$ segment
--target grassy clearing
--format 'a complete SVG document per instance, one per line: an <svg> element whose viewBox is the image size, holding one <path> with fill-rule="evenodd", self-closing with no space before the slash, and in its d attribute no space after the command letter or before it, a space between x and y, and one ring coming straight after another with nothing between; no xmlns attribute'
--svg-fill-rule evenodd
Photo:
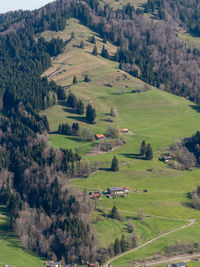
<svg viewBox="0 0 200 267"><path fill-rule="evenodd" d="M200 46L200 37L190 34L192 33L186 32L180 32L179 34L179 38L188 44L190 47L195 48L199 48Z"/></svg>
<svg viewBox="0 0 200 267"><path fill-rule="evenodd" d="M1 212L0 219L0 261L1 265L0 266L5 266L2 264L7 264L16 266L17 267L42 267L43 263L42 259L38 257L31 254L30 252L23 248L23 247L15 235L11 232L9 232L8 223L8 219L9 219L5 212L5 209L2 207L0 207L0 214ZM2 241L2 238L6 238L4 239Z"/></svg>
<svg viewBox="0 0 200 267"><path fill-rule="evenodd" d="M112 8L116 9L120 8L119 9L123 7L125 5L129 3L135 7L136 8L140 8L144 5L143 4L147 2L146 0L119 0L115 1L111 0L102 0L100 1L104 4L109 4Z"/></svg>
<svg viewBox="0 0 200 267"><path fill-rule="evenodd" d="M134 216L129 216L129 219L127 219L123 222L109 218L103 219L100 221L95 222L95 220L94 219L93 225L95 229L97 232L99 244L100 247L108 247L112 241L113 243L116 238L122 239L121 238L122 234L123 235L128 239L130 234L128 231L128 223L130 222L134 224L136 228L136 232L138 239L138 243L139 245L155 237L164 232L186 224L186 222L180 221L173 221L168 219L154 218L150 218L146 217L144 221L140 221ZM106 235L101 234L106 232Z"/></svg>
<svg viewBox="0 0 200 267"><path fill-rule="evenodd" d="M74 19L70 19L65 30L58 33L47 32L43 35L48 39L59 36L66 40L70 38L72 30L75 34L75 38L66 46L64 54L54 58L52 66L45 74L62 86L69 86L73 93L84 101L85 105L92 103L97 111L97 122L94 126L85 123L84 116L75 115L72 110L60 104L52 107L45 111L50 123L51 132L49 140L55 147L70 148L83 155L92 150L95 143L81 141L76 137L69 137L56 134L59 123L79 121L81 127L86 127L91 129L93 133L105 133L107 126L112 125L119 128L129 128L131 133L122 137L127 141L125 145L109 153L88 157L91 161L98 160L104 170L93 175L87 179L77 179L70 182L74 186L81 187L106 189L112 186L130 186L132 190L126 198L107 199L104 197L96 203L99 208L110 209L115 205L129 216L135 216L139 208L143 209L145 214L151 214L170 218L191 219L195 218L200 219L200 212L189 207L190 201L187 196L199 183L200 170L196 169L192 171L179 171L170 169L163 163L158 160L160 154L167 147L184 137L193 135L199 128L200 121L199 106L183 98L169 94L153 88L148 92L136 94L130 92L134 89L144 88L144 83L120 70L117 63L91 54L94 46L88 40L92 33L96 35L98 52L100 52L103 45L102 40L94 33ZM121 223L115 220L108 219L94 224L99 240L100 246L107 247L111 241L123 234L127 235L126 226L127 222ZM169 229L176 228L180 221L167 220L156 218L149 218L146 226L136 221L138 234L141 243ZM168 241L168 237L150 245L143 251L137 252L119 260L122 263L137 258L145 257L161 252ZM149 162L139 158L139 146L143 139L151 143L154 151L154 159ZM121 164L119 172L115 173L108 171L112 158L115 154ZM108 123L106 119L111 107L117 108L119 115L112 123ZM108 42L106 46L110 54L114 54L117 48ZM186 230L179 232L180 238L189 238ZM83 82L83 76L87 73L91 79L90 83ZM199 225L197 224L190 229L192 228L196 239ZM86 44L84 50L78 47L82 38ZM72 79L75 74L78 79L78 84L72 86ZM122 89L126 90L125 94L121 94ZM148 192L144 193L145 188Z"/></svg>
<svg viewBox="0 0 200 267"><path fill-rule="evenodd" d="M198 236L200 232L200 230L199 223L195 223L194 225L183 230L174 233L164 237L156 241L137 251L131 253L113 262L113 265L116 266L126 263L126 267L131 266L131 264L128 264L129 262L140 259L141 260L149 257L153 255L163 254L166 247L173 244L177 241L196 242L198 241Z"/></svg>

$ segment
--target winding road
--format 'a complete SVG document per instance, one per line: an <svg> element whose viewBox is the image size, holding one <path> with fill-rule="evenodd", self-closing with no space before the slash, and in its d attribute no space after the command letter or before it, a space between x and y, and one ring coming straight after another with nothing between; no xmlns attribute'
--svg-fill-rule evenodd
<svg viewBox="0 0 200 267"><path fill-rule="evenodd" d="M123 253L111 259L104 264L104 267L109 267L109 263L110 264L114 261L128 254L138 250L157 240L163 237L178 231L182 230L191 226L195 223L195 220L191 219L193 220L189 220L190 222L189 224L179 227L173 230L169 231L154 238L137 247ZM154 262L152 265L155 264ZM146 266L148 266L147 264Z"/></svg>

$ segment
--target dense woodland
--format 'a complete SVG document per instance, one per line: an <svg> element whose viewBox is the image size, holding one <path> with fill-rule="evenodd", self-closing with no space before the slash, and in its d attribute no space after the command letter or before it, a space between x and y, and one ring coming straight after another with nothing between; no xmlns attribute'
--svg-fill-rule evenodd
<svg viewBox="0 0 200 267"><path fill-rule="evenodd" d="M179 16L175 16L176 12L173 8L173 1L150 1L141 9L136 9L130 5L126 5L120 10L113 10L107 5L100 5L97 0L84 0L80 1L64 0L58 0L36 11L18 11L0 15L0 107L3 114L0 120L1 127L0 134L0 202L7 206L12 218L11 223L16 232L20 237L25 246L43 256L58 260L62 259L67 263L84 263L98 259L112 253L112 248L108 251L97 251L97 242L90 223L90 215L93 207L86 194L74 191L67 184L67 180L72 177L88 175L84 173L88 163L83 161L80 156L69 150L57 150L50 147L47 141L48 123L46 117L40 117L37 112L66 98L65 90L53 81L49 82L46 77L41 78L41 74L51 65L51 57L61 54L65 45L61 39L53 39L48 42L36 35L46 30L58 31L64 29L67 18L72 17L78 18L83 24L98 32L105 42L109 40L119 47L115 56L110 59L118 61L121 68L145 81L162 89L188 98L199 103L200 99L199 70L198 61L200 50L190 48L178 39L173 27L176 23L195 33L199 34L199 26L198 1L193 1L189 4L184 1L176 1L180 11ZM196 157L195 164L199 163L199 133L189 142L185 143L186 148ZM158 13L157 17L161 19L158 24L145 19L142 11ZM89 123L95 123L95 110L91 107L87 107L86 116ZM84 105L80 101L73 108L77 107L77 113L84 114ZM104 48L102 56L109 57ZM120 253L117 249L117 240L114 254ZM64 131L61 124L60 131Z"/></svg>

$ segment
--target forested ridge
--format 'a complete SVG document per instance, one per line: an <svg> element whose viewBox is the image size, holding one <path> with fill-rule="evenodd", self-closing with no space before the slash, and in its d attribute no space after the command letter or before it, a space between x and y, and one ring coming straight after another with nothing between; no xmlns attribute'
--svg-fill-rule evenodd
<svg viewBox="0 0 200 267"><path fill-rule="evenodd" d="M73 262L83 264L97 259L100 261L96 238L90 223L90 215L93 208L86 193L77 192L68 186L67 180L81 175L82 160L79 155L70 150L57 150L50 147L47 140L47 133L49 129L47 118L38 116L38 112L66 98L65 90L52 81L50 83L46 77L41 78L41 74L51 65L51 58L61 53L66 46L61 39L53 39L48 42L37 34L47 30L58 31L64 29L67 19L71 17L77 18L85 25L98 32L105 41L109 40L118 46L116 54L111 59L119 62L120 68L139 78L159 88L188 98L200 104L199 65L198 61L200 53L199 49L192 49L178 39L176 33L171 25L166 12L177 22L173 13L158 1L148 1L144 9L136 9L129 4L118 10L113 10L107 5L100 5L97 0L84 0L80 1L60 0L33 12L25 11L12 12L0 15L0 107L4 115L1 116L0 145L0 202L8 207L12 220L12 226L26 247L43 256L56 260L62 259L67 263ZM187 4L184 13L180 17L181 24L193 31L198 34L198 13L193 22L183 18L190 12ZM155 23L145 18L142 12L158 12L159 22ZM191 7L198 7L198 1L194 1ZM101 252L101 256L105 256L107 252ZM107 53L105 57L110 57Z"/></svg>

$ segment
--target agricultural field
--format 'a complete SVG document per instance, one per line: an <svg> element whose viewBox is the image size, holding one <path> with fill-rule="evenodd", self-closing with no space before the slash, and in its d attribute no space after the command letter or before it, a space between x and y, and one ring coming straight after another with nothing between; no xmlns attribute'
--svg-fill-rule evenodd
<svg viewBox="0 0 200 267"><path fill-rule="evenodd" d="M7 264L12 265L16 267L42 267L44 261L40 258L31 254L28 250L24 249L22 245L15 235L11 232L9 230L9 217L6 213L4 207L0 206L0 266L4 266L4 264Z"/></svg>
<svg viewBox="0 0 200 267"><path fill-rule="evenodd" d="M120 197L109 199L104 196L96 202L97 210L94 215L93 225L96 230L100 247L107 247L116 237L120 238L123 234L128 237L127 226L129 216L136 226L139 245L163 233L188 223L184 220L200 219L199 211L191 208L188 193L193 191L200 182L200 169L195 169L191 171L183 171L171 169L159 160L160 155L171 145L185 137L193 135L199 129L200 121L199 106L183 98L164 92L152 87L147 91L140 93L132 93L136 89L143 90L146 86L144 82L129 75L119 69L117 62L92 55L93 45L88 38L95 34L97 49L100 54L103 44L107 48L112 58L118 48L109 43L104 44L97 34L82 25L76 19L69 19L65 30L58 33L46 32L42 35L47 39L58 36L65 41L70 39L72 31L76 37L66 45L64 53L53 59L52 67L45 72L47 76L66 88L66 93L70 91L83 101L86 106L89 102L97 109L97 124L91 125L86 122L85 115L76 115L72 109L61 103L49 108L44 112L47 116L50 124L49 142L55 147L62 148L70 148L84 156L90 161L99 161L101 169L90 177L71 180L70 184L80 189L97 190L107 190L108 187L131 186L131 192L125 197ZM97 142L82 141L77 137L73 137L57 134L59 124L67 122L71 124L78 121L81 127L89 128L94 134L101 133L105 134L107 126L112 125L119 129L128 128L129 134L121 134L121 138L125 140L126 144L108 153L91 156L86 155L93 149ZM114 266L161 253L167 245L172 244L177 240L198 241L199 231L199 223L195 222L192 226L160 239L142 249L121 258L116 261ZM150 161L142 159L139 154L139 148L143 139L152 145L154 153L154 159ZM126 217L123 222L103 217L99 220L94 219L101 215L102 209L108 213L114 205ZM121 169L117 172L110 172L111 161L115 154L118 158ZM111 123L106 120L112 106L117 109L118 115ZM142 209L146 216L144 223L137 220L138 209ZM85 73L92 79L89 83L83 81ZM75 74L78 80L78 84L71 84ZM79 48L81 40L84 40L85 45L84 49Z"/></svg>

